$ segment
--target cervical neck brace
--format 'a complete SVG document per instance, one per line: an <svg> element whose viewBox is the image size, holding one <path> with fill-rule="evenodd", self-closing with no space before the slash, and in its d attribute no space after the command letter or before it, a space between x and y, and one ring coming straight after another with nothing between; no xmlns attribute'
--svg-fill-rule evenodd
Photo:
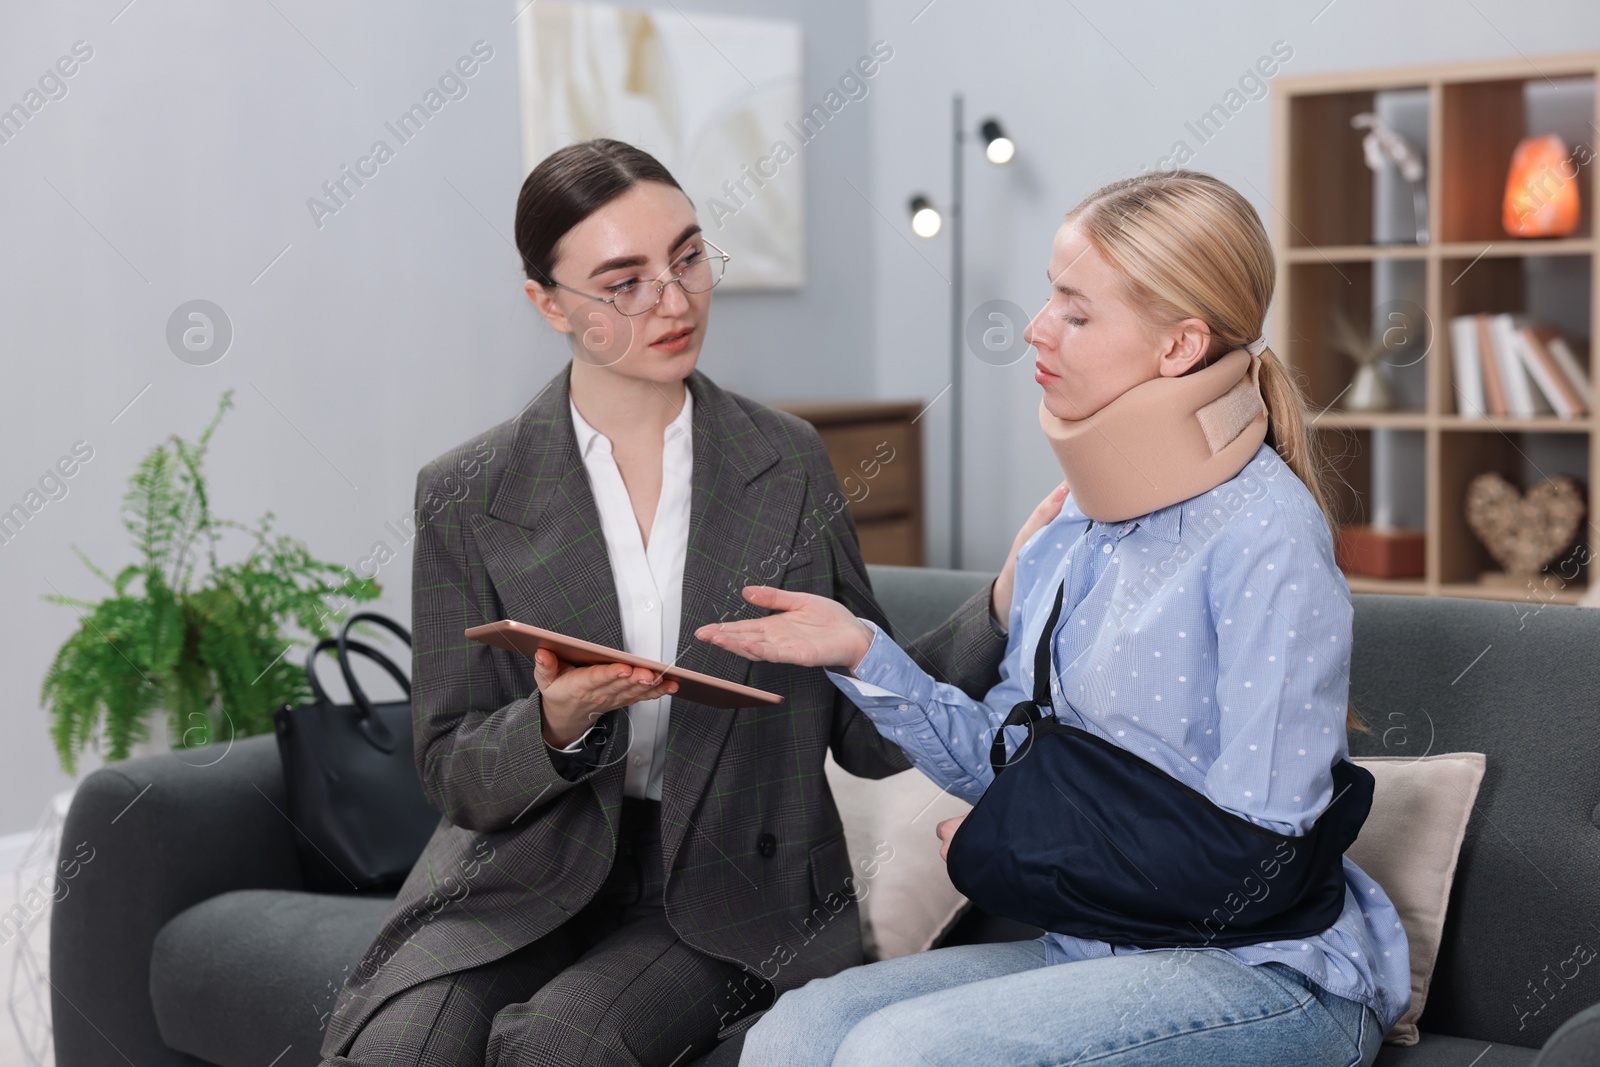
<svg viewBox="0 0 1600 1067"><path fill-rule="evenodd" d="M1265 439L1268 417L1259 382L1260 356L1244 348L1234 349L1204 369L1176 377L1158 377L1133 387L1084 420L1055 418L1040 401L1040 423L1061 466L1071 495L1085 515L1096 521L1115 522L1141 516L1215 488L1241 471Z"/></svg>

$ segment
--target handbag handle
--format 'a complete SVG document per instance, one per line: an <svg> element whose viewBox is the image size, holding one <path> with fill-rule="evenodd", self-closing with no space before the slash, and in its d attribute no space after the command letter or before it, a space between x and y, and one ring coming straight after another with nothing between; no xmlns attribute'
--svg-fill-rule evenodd
<svg viewBox="0 0 1600 1067"><path fill-rule="evenodd" d="M387 754L393 753L396 742L388 730L373 712L371 703L356 680L348 658L343 653L348 641L351 627L358 622L372 622L388 630L410 647L412 643L411 633L390 617L372 612L362 612L349 617L341 628L338 640L340 651L340 667L348 689L362 714L358 724L370 742ZM391 664L385 669L400 683L409 700L411 692L410 679L403 679Z"/></svg>
<svg viewBox="0 0 1600 1067"><path fill-rule="evenodd" d="M366 643L341 634L341 638L324 638L316 643L308 656L305 669L308 681L317 702L331 703L316 673L316 659L325 651L338 650L342 672L358 708L358 727L369 743L385 754L393 754L397 744L396 739L373 712L371 704L355 680L348 662L349 654L353 653L365 656L383 668L410 695L409 679L384 653Z"/></svg>

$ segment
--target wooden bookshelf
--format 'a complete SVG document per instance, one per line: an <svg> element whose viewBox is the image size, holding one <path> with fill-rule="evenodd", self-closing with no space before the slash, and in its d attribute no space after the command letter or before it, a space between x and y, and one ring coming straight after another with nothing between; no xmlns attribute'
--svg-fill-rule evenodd
<svg viewBox="0 0 1600 1067"><path fill-rule="evenodd" d="M1456 413L1449 320L1459 314L1519 312L1561 328L1592 377L1591 340L1600 334L1600 275L1593 209L1600 194L1600 114L1596 98L1600 52L1274 78L1273 199L1266 217L1278 262L1274 321L1268 335L1305 390L1318 446L1332 459L1331 487L1341 523L1370 522L1375 478L1410 491L1403 508L1420 519L1399 524L1427 532L1425 575L1402 581L1347 575L1351 591L1575 603L1591 581L1589 557L1600 509L1600 416L1467 419ZM1585 487L1589 514L1563 569L1577 576L1563 586L1551 572L1537 588L1479 585L1478 574L1498 567L1465 523L1463 490L1473 476L1497 469L1525 491L1547 474L1572 476ZM1584 144L1589 161L1578 168L1582 209L1578 230L1559 240L1508 237L1501 224L1501 204L1512 149L1523 135L1561 132L1571 149ZM1337 308L1361 328L1392 316L1391 303L1417 309L1426 338L1390 376L1409 385L1396 410L1379 413L1347 412L1337 406L1355 368L1329 345L1331 316ZM1399 129L1426 156L1427 243L1402 238L1394 219L1410 220L1409 188L1392 170L1381 180L1366 166L1353 115L1388 109L1413 124Z"/></svg>

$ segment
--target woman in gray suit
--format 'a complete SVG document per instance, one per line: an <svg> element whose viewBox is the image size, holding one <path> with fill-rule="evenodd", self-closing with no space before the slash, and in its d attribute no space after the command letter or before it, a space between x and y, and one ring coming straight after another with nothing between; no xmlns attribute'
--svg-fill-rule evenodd
<svg viewBox="0 0 1600 1067"><path fill-rule="evenodd" d="M858 915L841 823L823 774L827 751L851 774L882 778L910 764L816 668L756 663L691 637L697 625L756 614L738 590L756 582L825 596L882 625L839 483L814 429L804 421L721 389L695 368L726 257L701 233L691 201L654 157L623 143L601 139L560 149L529 174L519 197L515 230L530 299L553 329L571 336L574 358L517 416L448 452L420 472L413 596L415 755L425 792L444 818L403 887L371 950L345 981L321 1050L331 1064L682 1064L753 1021L777 994L861 961ZM464 639L464 628L508 617L782 694L782 705L723 711L674 695L674 683L622 665L569 667L542 652L536 662ZM928 670L977 695L987 690L1004 644L985 591L912 649Z"/></svg>

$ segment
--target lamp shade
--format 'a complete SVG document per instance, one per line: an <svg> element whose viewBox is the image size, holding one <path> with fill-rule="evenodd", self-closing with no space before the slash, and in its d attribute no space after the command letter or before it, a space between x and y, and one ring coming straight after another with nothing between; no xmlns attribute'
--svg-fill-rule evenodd
<svg viewBox="0 0 1600 1067"><path fill-rule="evenodd" d="M1503 205L1503 226L1509 235L1523 237L1560 237L1572 233L1578 226L1580 210L1577 163L1569 154L1564 140L1558 134L1526 137L1516 146L1511 159Z"/></svg>

